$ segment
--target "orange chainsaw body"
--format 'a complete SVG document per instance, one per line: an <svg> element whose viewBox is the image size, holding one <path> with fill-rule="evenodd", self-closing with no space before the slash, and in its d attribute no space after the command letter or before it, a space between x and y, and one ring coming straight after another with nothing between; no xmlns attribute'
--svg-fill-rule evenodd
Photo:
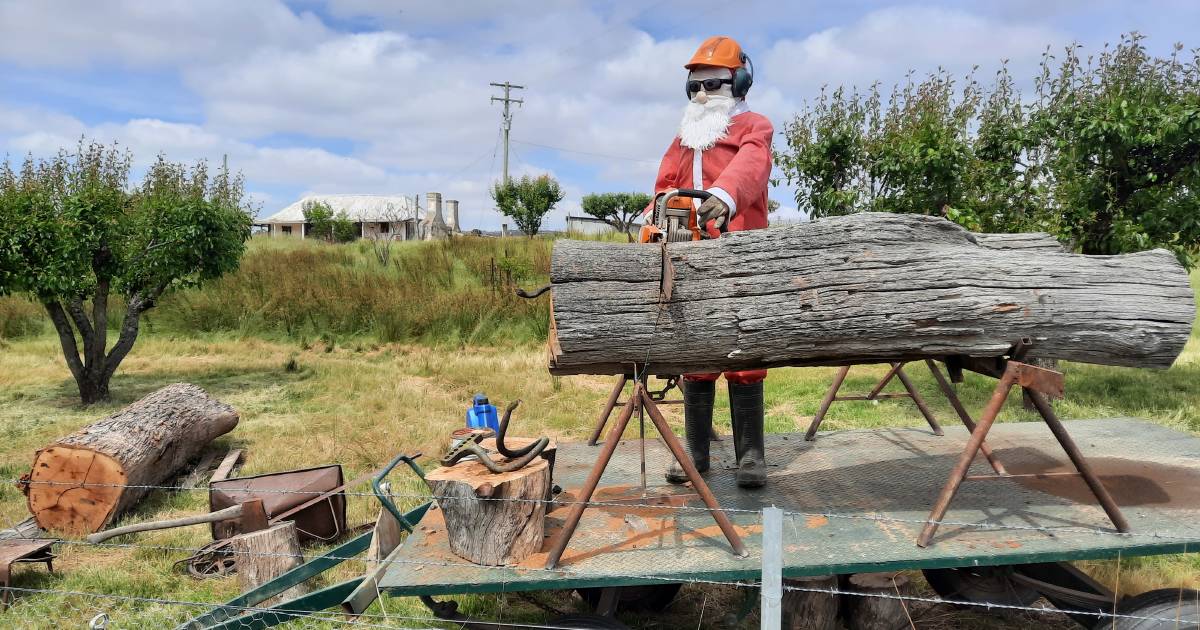
<svg viewBox="0 0 1200 630"><path fill-rule="evenodd" d="M668 193L656 200L651 220L642 226L639 231L639 243L692 241L698 241L702 239L701 231L697 223L697 214L692 198Z"/></svg>

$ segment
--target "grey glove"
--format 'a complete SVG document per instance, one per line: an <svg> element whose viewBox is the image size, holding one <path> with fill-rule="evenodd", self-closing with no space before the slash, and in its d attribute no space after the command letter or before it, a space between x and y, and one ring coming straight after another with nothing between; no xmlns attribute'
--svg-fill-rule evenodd
<svg viewBox="0 0 1200 630"><path fill-rule="evenodd" d="M721 199L714 195L703 201L697 211L697 223L703 231L709 220L714 221L714 227L718 229L723 225L728 216L730 209Z"/></svg>

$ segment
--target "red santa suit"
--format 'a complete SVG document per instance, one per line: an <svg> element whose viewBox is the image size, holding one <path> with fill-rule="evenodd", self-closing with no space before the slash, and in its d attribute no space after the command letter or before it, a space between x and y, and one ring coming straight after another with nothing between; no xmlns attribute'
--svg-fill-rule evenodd
<svg viewBox="0 0 1200 630"><path fill-rule="evenodd" d="M709 149L701 151L682 146L677 135L662 159L655 186L655 194L674 188L689 188L705 190L715 195L729 207L728 231L739 231L768 227L768 181L772 166L771 144L774 129L766 117L748 110L743 99L739 100L731 111L731 121L726 134ZM724 373L728 382L748 384L765 380L767 370L747 370ZM685 375L686 380L716 381L719 373ZM710 225L706 228L714 238L720 233Z"/></svg>

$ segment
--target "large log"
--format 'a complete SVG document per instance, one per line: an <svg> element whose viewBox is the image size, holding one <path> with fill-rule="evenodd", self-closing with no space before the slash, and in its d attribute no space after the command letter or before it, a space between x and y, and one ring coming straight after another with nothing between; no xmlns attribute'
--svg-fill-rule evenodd
<svg viewBox="0 0 1200 630"><path fill-rule="evenodd" d="M1061 359L1108 365L1167 368L1180 353L1190 334L1196 307L1186 271L1169 252L1158 250L1115 256L1088 256L1066 253L1047 236L978 236L940 217L867 213L769 229L728 234L717 240L669 244L671 299L660 302L662 249L656 245L557 240L551 260L552 304L549 371L556 374L616 374L629 372L631 363L649 362L653 373L668 374L772 367L890 362L960 355L982 357L999 356L1024 337L1035 341L1028 358Z"/></svg>
<svg viewBox="0 0 1200 630"><path fill-rule="evenodd" d="M80 535L99 531L140 500L154 486L169 480L214 439L232 430L238 424L238 415L233 408L208 396L201 388L188 384L173 384L156 391L109 416L59 440L36 453L27 488L29 510L42 528L66 534Z"/></svg>

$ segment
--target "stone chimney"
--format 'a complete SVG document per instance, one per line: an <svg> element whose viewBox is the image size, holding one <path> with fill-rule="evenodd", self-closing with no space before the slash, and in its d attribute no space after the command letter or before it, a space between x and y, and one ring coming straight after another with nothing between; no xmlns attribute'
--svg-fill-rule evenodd
<svg viewBox="0 0 1200 630"><path fill-rule="evenodd" d="M448 200L445 201L448 220L447 225L448 229L452 232L461 232L461 227L459 223L459 200Z"/></svg>
<svg viewBox="0 0 1200 630"><path fill-rule="evenodd" d="M427 204L426 208L427 216L426 221L436 225L445 225L442 213L442 197L441 193L435 192L430 192L426 194L427 200Z"/></svg>
<svg viewBox="0 0 1200 630"><path fill-rule="evenodd" d="M423 222L427 227L425 237L426 240L433 240L443 238L447 235L447 228L442 213L442 197L441 193L435 192L430 192L426 194L427 201L426 214Z"/></svg>
<svg viewBox="0 0 1200 630"><path fill-rule="evenodd" d="M502 236L507 237L509 236L509 232L508 225L507 223L502 223L501 226Z"/></svg>

